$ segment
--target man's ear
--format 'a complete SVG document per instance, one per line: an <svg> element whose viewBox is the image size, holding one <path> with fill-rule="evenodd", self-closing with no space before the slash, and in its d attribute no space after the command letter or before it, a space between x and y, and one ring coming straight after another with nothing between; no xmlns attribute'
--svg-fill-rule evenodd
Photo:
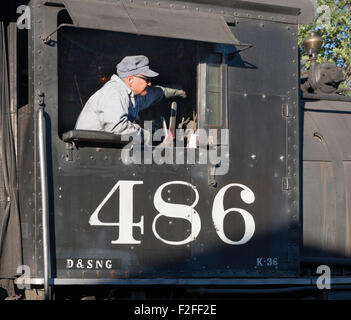
<svg viewBox="0 0 351 320"><path fill-rule="evenodd" d="M122 79L126 85L130 87L131 83L132 85L133 80L133 76L129 75L128 76Z"/></svg>
<svg viewBox="0 0 351 320"><path fill-rule="evenodd" d="M131 76L129 75L122 79L125 84L126 84L130 89L133 82L133 76Z"/></svg>

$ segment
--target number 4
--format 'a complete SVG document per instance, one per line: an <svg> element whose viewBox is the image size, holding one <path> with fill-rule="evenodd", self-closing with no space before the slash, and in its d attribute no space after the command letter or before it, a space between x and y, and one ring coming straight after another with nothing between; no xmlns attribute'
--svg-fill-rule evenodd
<svg viewBox="0 0 351 320"><path fill-rule="evenodd" d="M119 226L119 236L117 240L111 241L112 244L139 244L142 242L133 238L133 227L137 227L141 229L141 234L143 234L144 228L144 220L142 215L140 222L136 223L133 222L133 189L134 185L139 184L143 184L143 181L118 181L105 198L90 217L89 222L90 225L99 226ZM120 186L119 195L119 209L120 217L119 222L111 222L107 223L100 221L98 215L101 209L109 199L116 191Z"/></svg>

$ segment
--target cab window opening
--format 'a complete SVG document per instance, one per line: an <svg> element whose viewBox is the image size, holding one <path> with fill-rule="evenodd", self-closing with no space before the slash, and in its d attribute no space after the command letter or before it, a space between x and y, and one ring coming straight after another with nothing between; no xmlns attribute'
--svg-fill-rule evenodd
<svg viewBox="0 0 351 320"><path fill-rule="evenodd" d="M58 133L61 139L66 132L74 130L76 122L82 109L90 97L105 84L116 71L116 66L125 56L144 55L149 58L151 69L156 71L160 75L152 79L152 85L157 85L171 87L181 87L186 93L187 99L165 99L154 105L140 112L136 122L142 126L145 121L152 121L153 130L162 129L165 121L168 129L171 115L171 105L172 101L177 101L177 109L175 129L191 130L215 128L223 128L223 67L220 54L213 53L215 44L203 43L187 40L175 39L147 36L139 36L131 34L98 30L63 27L58 32L58 97L59 101L58 116ZM198 81L203 75L198 66L203 61L206 65L206 85L203 93ZM205 113L204 126L198 115ZM156 146L161 142L155 142Z"/></svg>

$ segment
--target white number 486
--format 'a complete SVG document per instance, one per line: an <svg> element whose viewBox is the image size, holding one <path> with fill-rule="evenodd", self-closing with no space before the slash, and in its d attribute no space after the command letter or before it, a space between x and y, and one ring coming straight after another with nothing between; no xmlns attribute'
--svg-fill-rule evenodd
<svg viewBox="0 0 351 320"><path fill-rule="evenodd" d="M199 213L194 209L199 200L199 193L194 185L183 181L172 181L163 184L156 190L153 201L155 208L159 212L154 218L152 225L152 230L156 238L165 243L171 245L183 245L195 240L198 236L201 230L201 221ZM144 217L142 216L139 222L134 222L133 215L133 189L135 185L143 184L143 181L138 181L120 180L114 186L90 217L89 224L93 226L115 226L119 228L118 239L110 241L113 244L140 244L142 240L136 240L133 235L133 228L139 228L142 235L144 234ZM223 204L224 196L229 188L236 187L242 189L240 195L243 202L247 204L252 204L255 200L255 196L251 189L244 185L240 184L232 183L221 188L214 199L212 210L212 218L215 230L220 239L224 242L231 245L242 245L248 242L252 237L255 231L255 223L251 214L246 210L239 208L233 208L225 209ZM183 219L189 222L191 226L190 231L190 235L185 239L178 241L173 241L162 238L157 230L157 221L161 216L172 218ZM183 204L169 203L162 198L162 193L163 189L172 185L184 185L190 188L195 194L195 199L191 205ZM229 239L224 232L224 221L228 213L239 213L245 222L245 232L241 239L236 241ZM102 222L99 218L99 213L104 205L117 190L119 190L119 222Z"/></svg>

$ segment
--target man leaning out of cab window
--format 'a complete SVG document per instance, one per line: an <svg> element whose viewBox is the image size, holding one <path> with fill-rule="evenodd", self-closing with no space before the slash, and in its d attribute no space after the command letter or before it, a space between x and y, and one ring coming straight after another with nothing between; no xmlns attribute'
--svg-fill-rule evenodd
<svg viewBox="0 0 351 320"><path fill-rule="evenodd" d="M149 68L149 59L145 56L139 55L137 56L125 56L117 66L117 75L113 74L110 80L100 89L90 97L80 114L76 124L75 129L80 130L91 130L102 131L124 135L140 135L142 140L147 141L150 139L150 133L142 129L138 124L133 123L138 116L139 111L143 110L158 102L164 98L179 97L186 98L186 94L184 90L169 88L158 86L151 86L151 78L158 76L158 74Z"/></svg>

